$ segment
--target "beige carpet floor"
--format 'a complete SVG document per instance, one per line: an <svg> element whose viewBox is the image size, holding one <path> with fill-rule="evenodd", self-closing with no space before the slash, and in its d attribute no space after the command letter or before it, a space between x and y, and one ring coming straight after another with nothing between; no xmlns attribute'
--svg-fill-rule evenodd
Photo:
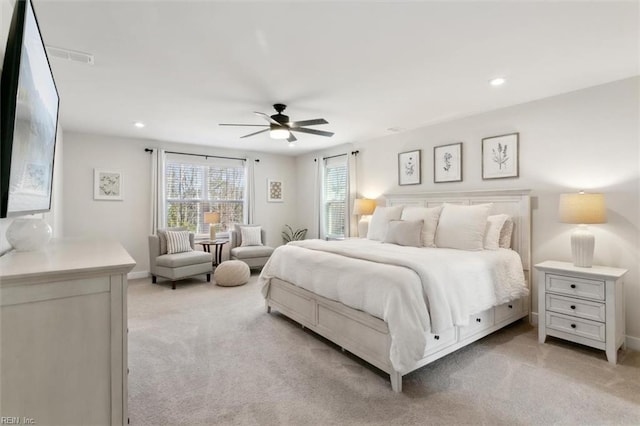
<svg viewBox="0 0 640 426"><path fill-rule="evenodd" d="M152 285L149 279L130 281L129 286L129 414L132 425L383 425L486 424L490 425L549 424L640 424L640 352L620 351L618 366L608 364L603 352L551 338L543 346L537 343L535 328L521 321L406 376L401 394L392 393L388 376L277 313L267 314L254 274L248 285L226 289L197 279L183 281L174 292L168 285Z"/></svg>

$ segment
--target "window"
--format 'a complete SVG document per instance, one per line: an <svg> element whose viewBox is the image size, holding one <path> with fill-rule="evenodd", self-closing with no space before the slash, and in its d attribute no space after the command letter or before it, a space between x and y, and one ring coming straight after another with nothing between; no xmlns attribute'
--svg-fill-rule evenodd
<svg viewBox="0 0 640 426"><path fill-rule="evenodd" d="M323 204L322 219L324 238L331 239L344 238L346 235L346 224L348 204L348 176L347 155L325 159L323 178Z"/></svg>
<svg viewBox="0 0 640 426"><path fill-rule="evenodd" d="M221 216L221 221L217 231L226 231L234 223L243 223L245 208L245 169L243 160L204 159L200 160L184 159L180 156L167 156L165 168L165 195L167 227L182 226L197 234L205 234L209 232L210 225L204 223L204 212L217 211Z"/></svg>

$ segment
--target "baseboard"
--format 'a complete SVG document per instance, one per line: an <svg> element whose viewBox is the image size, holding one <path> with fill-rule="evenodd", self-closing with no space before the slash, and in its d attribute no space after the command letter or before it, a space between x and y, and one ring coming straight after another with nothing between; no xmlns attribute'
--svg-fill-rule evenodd
<svg viewBox="0 0 640 426"><path fill-rule="evenodd" d="M146 278L150 276L149 271L139 271L137 272L131 272L127 274L127 279L130 280L135 279Z"/></svg>
<svg viewBox="0 0 640 426"><path fill-rule="evenodd" d="M628 349L631 349L635 351L640 351L640 338L635 337L627 335L626 338L626 344Z"/></svg>

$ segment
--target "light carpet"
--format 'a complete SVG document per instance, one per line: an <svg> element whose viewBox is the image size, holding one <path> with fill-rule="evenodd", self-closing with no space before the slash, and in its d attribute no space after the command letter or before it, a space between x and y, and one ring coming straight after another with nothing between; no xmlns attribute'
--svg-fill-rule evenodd
<svg viewBox="0 0 640 426"><path fill-rule="evenodd" d="M225 288L197 279L181 281L173 292L167 284L151 284L151 279L133 280L129 283L129 415L132 425L354 425L467 424L640 424L640 353L632 351L619 351L619 365L608 364L603 352L551 338L543 345L537 343L537 329L521 321L404 377L402 394L392 392L388 376L276 312L267 315L255 273L246 286Z"/></svg>

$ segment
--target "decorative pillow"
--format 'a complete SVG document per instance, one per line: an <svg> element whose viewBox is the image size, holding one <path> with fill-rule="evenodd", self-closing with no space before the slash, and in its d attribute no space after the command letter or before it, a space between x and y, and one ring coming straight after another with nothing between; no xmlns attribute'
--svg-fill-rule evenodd
<svg viewBox="0 0 640 426"><path fill-rule="evenodd" d="M170 228L158 229L156 233L159 239L160 249L160 255L167 254L167 244L166 231L185 231L188 229L184 227L168 227Z"/></svg>
<svg viewBox="0 0 640 426"><path fill-rule="evenodd" d="M405 221L401 220L393 220L388 223L388 229L385 237L384 242L405 246L422 247L422 236L423 220L409 220Z"/></svg>
<svg viewBox="0 0 640 426"><path fill-rule="evenodd" d="M234 224L234 228L236 237L236 246L241 246L242 242L242 237L241 228L244 227L261 227L260 225L246 224L236 224L238 223Z"/></svg>
<svg viewBox="0 0 640 426"><path fill-rule="evenodd" d="M367 238L371 240L383 241L387 233L388 225L389 221L394 220L400 220L403 207L401 206L395 206L391 207L376 207L370 222L367 235Z"/></svg>
<svg viewBox="0 0 640 426"><path fill-rule="evenodd" d="M508 219L508 215L504 214L494 215L488 216L484 240L484 248L488 250L496 250L500 248L499 243L501 232L504 226L507 219Z"/></svg>
<svg viewBox="0 0 640 426"><path fill-rule="evenodd" d="M421 237L422 245L426 247L435 247L435 235L440 215L442 210L442 206L438 206L433 208L421 207L405 207L402 212L401 216L401 220L423 220L422 234Z"/></svg>
<svg viewBox="0 0 640 426"><path fill-rule="evenodd" d="M508 217L504 224L500 233L499 242L499 248L511 248L512 232L513 234L514 224L512 218Z"/></svg>
<svg viewBox="0 0 640 426"><path fill-rule="evenodd" d="M445 203L440 216L436 234L435 242L437 247L450 248L465 250L483 250L484 246L484 236L487 224L487 220L492 204L464 205L449 204Z"/></svg>
<svg viewBox="0 0 640 426"><path fill-rule="evenodd" d="M189 231L165 231L167 244L167 254L172 254L193 251L190 244L189 235Z"/></svg>
<svg viewBox="0 0 640 426"><path fill-rule="evenodd" d="M252 246L262 246L263 244L261 240L261 226L240 226L241 234L241 240L242 238L241 247Z"/></svg>

